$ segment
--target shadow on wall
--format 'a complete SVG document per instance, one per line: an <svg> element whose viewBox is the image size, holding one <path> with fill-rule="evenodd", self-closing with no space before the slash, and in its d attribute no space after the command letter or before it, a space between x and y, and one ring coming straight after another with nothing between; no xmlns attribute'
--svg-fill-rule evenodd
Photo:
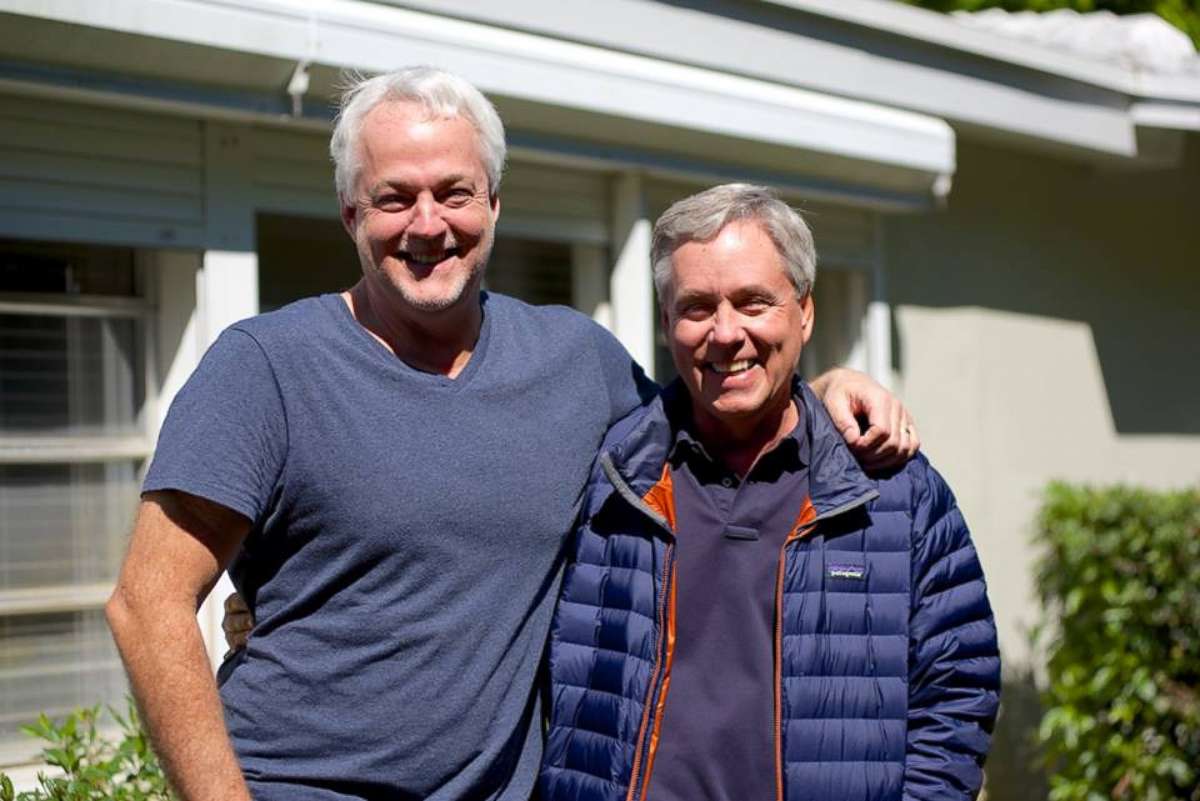
<svg viewBox="0 0 1200 801"><path fill-rule="evenodd" d="M1042 714L1042 708L1031 671L1014 672L1004 675L1001 706L985 775L986 801L1030 801L1047 798L1049 788L1046 774L1041 766L1042 753L1035 739Z"/></svg>
<svg viewBox="0 0 1200 801"><path fill-rule="evenodd" d="M1092 330L1116 431L1120 434L1200 434L1200 371L1194 368L1200 349L1200 227L1195 224L1200 205L1200 136L1189 135L1181 167L1169 170L1135 170L1125 167L1096 167L965 140L960 142L959 168L946 211L888 218L885 228L890 298L894 304L927 307L977 307L1082 322ZM904 359L894 332L894 359Z"/></svg>

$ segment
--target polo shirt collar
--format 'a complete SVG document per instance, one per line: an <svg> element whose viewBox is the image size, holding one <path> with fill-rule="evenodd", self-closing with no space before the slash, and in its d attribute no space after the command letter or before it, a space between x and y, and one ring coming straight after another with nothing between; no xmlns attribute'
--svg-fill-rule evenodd
<svg viewBox="0 0 1200 801"><path fill-rule="evenodd" d="M675 436L668 453L669 462L677 466L690 457L702 459L707 465L727 472L727 468L711 456L696 434L690 403L672 403L671 415ZM797 392L792 399L800 413L797 425L763 458L782 459L782 469L797 470L811 465L811 444L806 410L803 396Z"/></svg>

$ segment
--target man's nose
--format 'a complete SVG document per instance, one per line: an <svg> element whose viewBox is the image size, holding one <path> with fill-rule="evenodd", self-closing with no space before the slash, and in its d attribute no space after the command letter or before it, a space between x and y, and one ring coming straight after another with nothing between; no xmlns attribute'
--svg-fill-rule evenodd
<svg viewBox="0 0 1200 801"><path fill-rule="evenodd" d="M735 310L727 304L723 304L717 308L713 321L713 325L710 331L710 342L715 345L726 346L740 345L744 334Z"/></svg>
<svg viewBox="0 0 1200 801"><path fill-rule="evenodd" d="M407 230L408 234L424 238L433 238L442 236L446 232L447 226L441 212L441 207L431 193L426 192L419 195L413 207L413 214Z"/></svg>

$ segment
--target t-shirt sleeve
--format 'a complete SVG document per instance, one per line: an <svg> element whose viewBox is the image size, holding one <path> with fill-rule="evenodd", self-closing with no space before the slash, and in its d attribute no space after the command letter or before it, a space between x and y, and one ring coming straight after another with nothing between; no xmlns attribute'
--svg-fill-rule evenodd
<svg viewBox="0 0 1200 801"><path fill-rule="evenodd" d="M287 426L284 406L275 374L261 345L248 333L234 327L223 332L205 355L196 370L176 396L161 429L155 454L142 491L179 490L216 502L256 522L265 514L281 472L287 450Z"/></svg>
<svg viewBox="0 0 1200 801"><path fill-rule="evenodd" d="M601 368L610 401L609 425L623 418L636 408L649 402L657 394L659 387L644 371L612 333L597 324L595 328Z"/></svg>

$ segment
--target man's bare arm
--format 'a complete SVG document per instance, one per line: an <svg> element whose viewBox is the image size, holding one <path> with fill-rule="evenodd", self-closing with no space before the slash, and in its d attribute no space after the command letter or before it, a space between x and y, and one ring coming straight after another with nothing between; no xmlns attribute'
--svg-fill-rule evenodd
<svg viewBox="0 0 1200 801"><path fill-rule="evenodd" d="M845 368L833 368L810 382L813 391L822 399L832 419L862 466L869 471L899 467L912 458L920 447L920 439L911 415L899 399L865 374ZM865 430L860 424L860 419L866 422Z"/></svg>
<svg viewBox="0 0 1200 801"><path fill-rule="evenodd" d="M226 730L219 697L196 618L196 611L250 529L248 519L222 506L181 492L153 492L144 497L117 585L106 607L106 614L157 753L182 801L251 801Z"/></svg>

